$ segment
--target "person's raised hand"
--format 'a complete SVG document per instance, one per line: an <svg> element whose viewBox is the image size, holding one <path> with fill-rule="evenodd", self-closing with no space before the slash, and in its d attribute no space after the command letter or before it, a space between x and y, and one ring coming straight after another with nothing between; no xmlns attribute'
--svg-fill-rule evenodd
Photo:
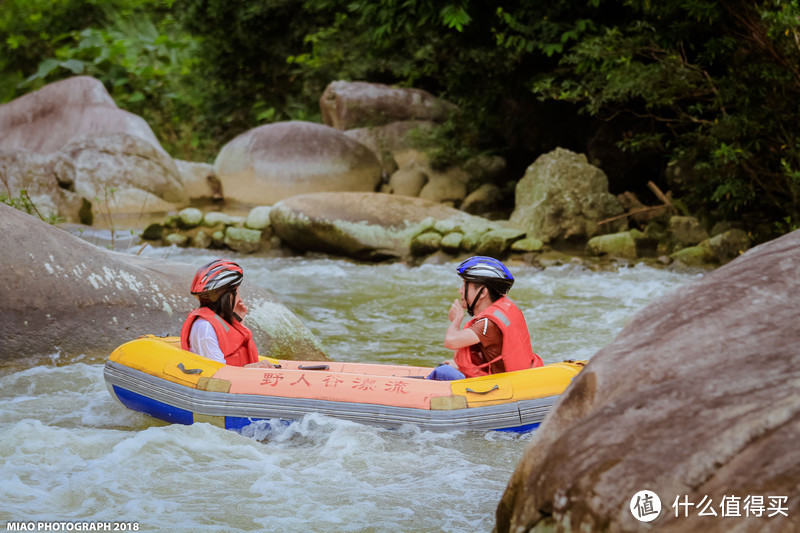
<svg viewBox="0 0 800 533"><path fill-rule="evenodd" d="M242 319L244 318L248 310L248 309L244 303L240 298L236 303L234 307L233 312L235 313Z"/></svg>
<svg viewBox="0 0 800 533"><path fill-rule="evenodd" d="M450 308L448 316L451 322L455 322L457 321L459 325L465 316L465 311L461 305L460 301L456 298Z"/></svg>

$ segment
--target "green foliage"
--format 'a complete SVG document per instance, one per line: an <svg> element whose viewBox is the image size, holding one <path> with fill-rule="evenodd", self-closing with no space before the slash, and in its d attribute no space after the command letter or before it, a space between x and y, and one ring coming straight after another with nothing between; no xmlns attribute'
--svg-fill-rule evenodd
<svg viewBox="0 0 800 533"><path fill-rule="evenodd" d="M415 136L437 166L458 163L478 153L492 152L518 158L525 167L542 152L564 144L557 133L570 109L580 109L584 116L572 119L587 128L625 123L608 141L628 154L654 153L691 171L672 191L688 209L709 219L738 218L751 227L768 225L775 233L794 226L800 217L800 62L800 0L770 0L763 2L691 0L589 0L554 2L503 1L502 5L458 0L256 0L249 2L213 0L6 0L0 14L0 101L6 101L52 81L80 73L100 78L120 106L144 117L173 156L209 161L224 141L259 124L284 120L320 121L319 96L332 80L362 80L424 89L459 106L457 112L435 130ZM569 138L570 148L585 151L591 131L575 130Z"/></svg>
<svg viewBox="0 0 800 533"><path fill-rule="evenodd" d="M43 216L25 189L21 189L18 197L13 197L5 192L0 192L0 202L28 214L36 216L45 222L52 224L63 222L64 219L53 213Z"/></svg>
<svg viewBox="0 0 800 533"><path fill-rule="evenodd" d="M587 114L609 121L623 115L648 124L650 133L629 141L628 148L657 147L665 156L694 169L691 181L681 193L694 211L703 210L719 218L744 218L753 223L779 215L795 220L800 214L800 191L795 170L800 167L800 146L796 127L800 92L800 46L800 8L797 1L777 1L759 3L690 1L653 3L628 0L624 14L612 23L601 24L561 54L558 68L540 74L532 87L542 99L578 102Z"/></svg>

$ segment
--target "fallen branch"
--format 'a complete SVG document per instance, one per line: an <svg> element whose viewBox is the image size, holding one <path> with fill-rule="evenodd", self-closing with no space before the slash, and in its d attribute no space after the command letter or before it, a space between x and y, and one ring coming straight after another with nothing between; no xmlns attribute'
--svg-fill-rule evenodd
<svg viewBox="0 0 800 533"><path fill-rule="evenodd" d="M622 218L635 215L660 209L675 209L670 200L660 189L656 184L651 181L648 181L647 185L651 190L663 203L662 205L648 207L638 208L623 214L599 221L597 225L602 224L617 220Z"/></svg>
<svg viewBox="0 0 800 533"><path fill-rule="evenodd" d="M656 196L662 201L665 206L673 207L669 198L660 190L656 184L651 181L648 181L647 185Z"/></svg>
<svg viewBox="0 0 800 533"><path fill-rule="evenodd" d="M631 216L642 213L666 208L674 208L674 206L664 204L666 205L661 205L642 208L639 208L623 214L599 221L598 224L602 224L606 223L626 217Z"/></svg>

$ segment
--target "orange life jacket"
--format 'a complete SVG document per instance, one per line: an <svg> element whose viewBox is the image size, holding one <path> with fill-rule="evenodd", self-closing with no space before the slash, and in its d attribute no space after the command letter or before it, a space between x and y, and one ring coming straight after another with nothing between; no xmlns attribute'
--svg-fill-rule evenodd
<svg viewBox="0 0 800 533"><path fill-rule="evenodd" d="M528 329L523 314L510 298L504 296L493 303L486 309L466 323L465 329L471 326L479 319L487 318L500 328L503 338L501 355L490 361L476 365L472 358L470 346L458 349L455 354L454 359L459 369L468 378L490 374L490 365L502 358L505 368L507 372L543 366L541 358L532 351Z"/></svg>
<svg viewBox="0 0 800 533"><path fill-rule="evenodd" d="M226 364L234 366L241 366L259 361L256 345L252 339L252 332L238 321L231 324L226 321L207 307L201 307L191 312L184 323L181 332L181 348L190 352L189 337L192 326L197 318L203 318L211 324L217 336L220 349L225 357Z"/></svg>

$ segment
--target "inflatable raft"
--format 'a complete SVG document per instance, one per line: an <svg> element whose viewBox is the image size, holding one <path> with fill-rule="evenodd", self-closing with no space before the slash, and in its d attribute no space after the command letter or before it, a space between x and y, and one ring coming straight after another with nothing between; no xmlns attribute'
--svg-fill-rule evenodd
<svg viewBox="0 0 800 533"><path fill-rule="evenodd" d="M171 423L190 424L202 421L235 430L260 420L294 420L313 413L394 429L404 424L415 424L426 430L443 431L467 429L529 431L538 426L556 399L583 367L583 363L568 361L533 369L455 381L435 381L423 379L432 368L396 365L331 362L269 360L281 368L246 368L224 365L183 350L177 337L156 337L148 336L123 344L111 354L104 367L104 376L109 392L126 407Z"/></svg>

